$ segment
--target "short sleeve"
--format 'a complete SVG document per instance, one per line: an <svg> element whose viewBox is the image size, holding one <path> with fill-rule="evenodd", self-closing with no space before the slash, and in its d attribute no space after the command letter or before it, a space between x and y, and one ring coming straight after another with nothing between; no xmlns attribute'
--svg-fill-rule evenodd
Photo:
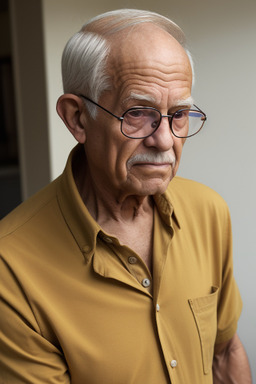
<svg viewBox="0 0 256 384"><path fill-rule="evenodd" d="M223 221L222 236L222 244L223 249L222 254L222 282L220 290L218 305L218 317L217 315L218 324L216 342L218 344L227 341L233 337L237 329L237 325L242 309L242 300L234 277L233 268L232 234L231 221L228 207L226 207L225 217Z"/></svg>

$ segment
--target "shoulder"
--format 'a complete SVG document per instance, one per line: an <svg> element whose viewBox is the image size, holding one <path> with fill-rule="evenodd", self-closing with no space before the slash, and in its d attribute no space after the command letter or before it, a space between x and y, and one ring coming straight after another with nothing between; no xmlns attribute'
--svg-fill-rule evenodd
<svg viewBox="0 0 256 384"><path fill-rule="evenodd" d="M10 213L0 221L0 240L7 236L28 225L37 225L32 223L37 217L45 212L47 206L54 200L56 200L56 186L59 180L57 179L31 197L22 203Z"/></svg>
<svg viewBox="0 0 256 384"><path fill-rule="evenodd" d="M194 217L200 215L205 215L209 213L217 215L222 215L229 216L229 209L226 202L216 191L209 187L201 183L191 180L179 177L176 176L170 183L166 192L166 196L173 206L175 211L182 211L187 214L191 213Z"/></svg>
<svg viewBox="0 0 256 384"><path fill-rule="evenodd" d="M216 191L209 187L199 182L184 178L176 176L169 184L166 192L168 196L182 200L186 199L191 200L195 202L203 200L205 202L209 201L213 201L217 203L226 205L225 201Z"/></svg>

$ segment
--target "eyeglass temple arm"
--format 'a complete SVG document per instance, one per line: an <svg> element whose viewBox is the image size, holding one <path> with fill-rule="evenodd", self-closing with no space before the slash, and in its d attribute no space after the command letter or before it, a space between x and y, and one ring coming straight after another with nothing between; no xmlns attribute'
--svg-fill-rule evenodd
<svg viewBox="0 0 256 384"><path fill-rule="evenodd" d="M201 112L204 116L204 120L206 121L207 120L207 116L206 115L197 105L193 104L195 108L196 107L197 108L199 112Z"/></svg>
<svg viewBox="0 0 256 384"><path fill-rule="evenodd" d="M102 106L98 104L89 98L85 96L80 94L79 96L78 94L78 96L83 98L87 100L100 108L111 115L116 118L120 121L124 120L123 119L123 117L120 117L114 114L108 110L106 109Z"/></svg>

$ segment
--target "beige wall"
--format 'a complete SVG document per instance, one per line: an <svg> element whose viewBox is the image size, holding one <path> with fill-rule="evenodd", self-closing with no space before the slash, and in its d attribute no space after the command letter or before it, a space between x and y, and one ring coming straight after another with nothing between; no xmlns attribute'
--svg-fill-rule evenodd
<svg viewBox="0 0 256 384"><path fill-rule="evenodd" d="M127 7L134 7L156 11L169 16L183 28L188 38L190 49L194 57L197 77L194 94L197 104L208 114L208 121L203 131L198 136L187 141L184 150L183 160L180 170L180 175L200 181L210 186L223 195L229 205L233 222L235 274L243 297L244 309L239 328L239 332L246 347L251 361L254 365L256 350L256 336L254 328L256 321L255 303L256 299L256 285L254 276L256 268L256 230L255 221L256 205L255 201L256 189L255 171L256 157L255 153L256 131L255 122L256 54L255 48L256 26L256 0L193 0L170 1L165 0L151 1L137 0L136 2L128 0L109 1L101 0L94 2L87 0L42 0L44 36L49 143L51 178L55 178L63 169L69 151L75 142L55 112L55 103L62 92L60 72L60 63L61 53L68 38L79 29L86 20L99 13L116 8ZM256 380L256 367L254 367L254 375Z"/></svg>

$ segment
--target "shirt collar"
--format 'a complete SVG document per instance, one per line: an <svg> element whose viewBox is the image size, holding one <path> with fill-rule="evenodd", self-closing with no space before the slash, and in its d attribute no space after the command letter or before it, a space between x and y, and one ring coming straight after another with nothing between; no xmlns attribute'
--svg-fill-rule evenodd
<svg viewBox="0 0 256 384"><path fill-rule="evenodd" d="M167 190L164 194L158 194L154 196L153 197L155 204L162 219L165 223L167 226L172 227L173 219L177 225L177 226L180 230L180 226L175 209L174 210L173 200L170 192L171 186L171 182Z"/></svg>
<svg viewBox="0 0 256 384"><path fill-rule="evenodd" d="M73 177L72 168L72 160L75 154L81 149L79 144L70 152L65 169L59 180L57 195L58 202L65 221L83 254L84 254L85 260L89 260L94 252L96 245L98 235L101 229L97 222L93 219L85 205L79 193Z"/></svg>

